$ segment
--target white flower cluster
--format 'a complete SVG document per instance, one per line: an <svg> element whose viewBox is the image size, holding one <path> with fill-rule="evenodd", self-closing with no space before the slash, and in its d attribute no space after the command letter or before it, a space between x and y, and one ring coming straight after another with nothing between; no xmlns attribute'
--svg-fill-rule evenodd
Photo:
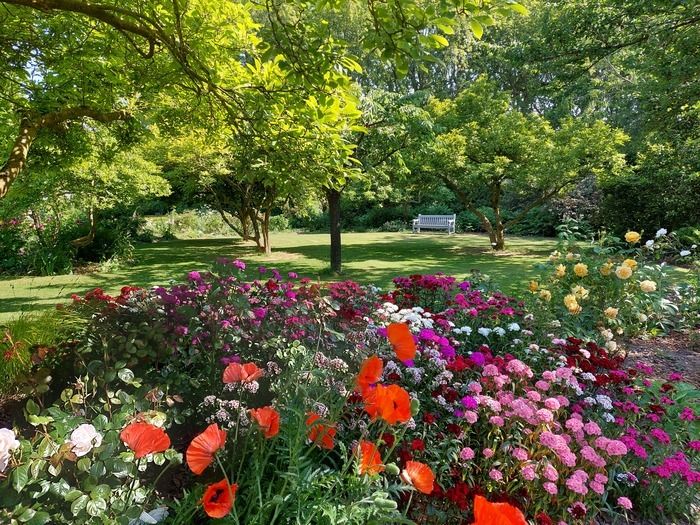
<svg viewBox="0 0 700 525"><path fill-rule="evenodd" d="M453 331L454 334L463 334L467 336L471 335L472 331L472 328L468 326L464 326L462 327L454 328Z"/></svg>
<svg viewBox="0 0 700 525"><path fill-rule="evenodd" d="M434 323L431 314L420 307L414 307L410 309L399 309L397 305L386 301L376 312L388 322L407 322L412 330L416 331L424 328L428 328L432 329Z"/></svg>

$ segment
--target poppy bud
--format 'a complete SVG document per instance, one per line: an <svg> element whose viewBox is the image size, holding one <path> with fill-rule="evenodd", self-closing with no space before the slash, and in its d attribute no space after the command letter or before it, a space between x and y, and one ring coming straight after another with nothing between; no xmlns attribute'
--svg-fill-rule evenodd
<svg viewBox="0 0 700 525"><path fill-rule="evenodd" d="M374 502L379 508L383 509L396 510L398 506L396 502L392 500L388 499L380 498L376 498L375 497Z"/></svg>
<svg viewBox="0 0 700 525"><path fill-rule="evenodd" d="M394 463L390 463L385 465L385 472L390 475L399 475L400 471L399 467Z"/></svg>
<svg viewBox="0 0 700 525"><path fill-rule="evenodd" d="M420 401L417 399L413 399L410 404L411 414L413 416L417 415L420 409Z"/></svg>

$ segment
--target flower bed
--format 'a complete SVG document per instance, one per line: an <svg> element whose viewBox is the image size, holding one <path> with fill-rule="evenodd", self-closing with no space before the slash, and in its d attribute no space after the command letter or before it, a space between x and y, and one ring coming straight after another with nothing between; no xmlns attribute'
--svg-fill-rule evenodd
<svg viewBox="0 0 700 525"><path fill-rule="evenodd" d="M211 273L191 272L184 284L147 290L125 287L117 298L96 290L64 307L63 314L85 320L74 342L53 353L41 364L55 369L51 391L30 400L15 429L0 429L0 521L12 523L191 523L223 518L229 523L493 523L501 514L506 523L572 524L642 515L657 521L691 518L700 475L699 393L676 376L660 382L645 365L631 366L618 354L598 344L551 333L551 319L540 320L523 301L442 275L399 277L389 293L347 281L322 287L292 273L286 276L265 268L248 270L243 262L221 259Z"/></svg>

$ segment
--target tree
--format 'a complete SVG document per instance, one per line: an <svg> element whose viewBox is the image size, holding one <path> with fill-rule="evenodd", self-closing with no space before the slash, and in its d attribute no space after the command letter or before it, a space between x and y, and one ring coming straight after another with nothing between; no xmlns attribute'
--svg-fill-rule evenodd
<svg viewBox="0 0 700 525"><path fill-rule="evenodd" d="M315 96L321 107L331 106L339 91L350 87L349 71L361 71L356 61L345 52L347 43L327 32L327 18L350 4L360 4L351 0L327 4L312 4L305 1L270 1L262 5L224 0L124 0L118 7L106 2L85 2L77 0L6 0L1 3L6 11L2 42L12 56L6 76L16 85L16 96L6 98L10 103L24 105L24 112L37 115L29 123L44 121L45 109L31 111L36 97L23 95L34 83L28 72L36 64L41 70L41 79L57 80L50 88L41 90L54 103L60 100L60 110L67 109L64 86L84 85L84 81L66 84L66 77L79 76L97 88L95 98L112 105L125 97L125 93L103 88L101 80L119 75L120 69L114 67L113 57L124 57L122 66L131 71L147 62L160 60L165 68L167 82L181 86L195 97L206 97L223 108L230 124L247 133L254 132L255 117L246 105L245 94L252 90L269 94L268 82L245 74L249 65L259 70L271 64L282 73L283 84L274 88L287 91L298 90ZM362 21L362 41L365 49L381 50L385 59L394 58L402 71L409 58L420 59L428 54L424 49L444 46L448 44L442 33L450 33L458 9L452 5L437 3L425 7L415 0L402 0L385 5L367 4ZM12 148L2 187L1 198L24 166L35 126L22 126L19 147ZM524 10L511 0L500 0L484 6L476 0L468 0L460 8L477 28L481 17ZM74 48L81 54L89 52L103 58L89 64L110 64L103 70L83 69L74 57ZM148 90L163 88L162 78L141 84ZM74 43L56 52L56 40L65 40L67 34ZM101 31L93 31L95 23Z"/></svg>
<svg viewBox="0 0 700 525"><path fill-rule="evenodd" d="M531 209L564 192L587 175L604 175L610 178L622 172L625 166L624 156L617 150L627 138L624 134L601 121L568 119L555 129L541 116L523 113L514 108L508 94L500 91L493 82L482 76L452 99L431 99L429 109L435 122L435 135L411 160L413 173L421 177L429 176L441 181L454 192L464 206L479 218L495 250L505 249L505 230L521 221ZM506 221L502 215L502 201L506 193L528 198L529 202L515 217ZM487 191L489 206L493 212L493 220L479 209L475 198L483 191Z"/></svg>

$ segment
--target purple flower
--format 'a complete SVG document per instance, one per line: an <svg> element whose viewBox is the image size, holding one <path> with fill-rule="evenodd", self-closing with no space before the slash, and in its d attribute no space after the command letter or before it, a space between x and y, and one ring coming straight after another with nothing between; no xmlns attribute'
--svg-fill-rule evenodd
<svg viewBox="0 0 700 525"><path fill-rule="evenodd" d="M233 261L233 266L237 268L242 271L246 269L246 264L242 261L238 259L237 259Z"/></svg>
<svg viewBox="0 0 700 525"><path fill-rule="evenodd" d="M201 280L201 276L199 272L195 271L191 271L188 275L188 278L193 281L199 281Z"/></svg>
<svg viewBox="0 0 700 525"><path fill-rule="evenodd" d="M478 403L476 399L474 397L470 396L466 396L461 399L461 404L468 410L476 410L478 407Z"/></svg>

